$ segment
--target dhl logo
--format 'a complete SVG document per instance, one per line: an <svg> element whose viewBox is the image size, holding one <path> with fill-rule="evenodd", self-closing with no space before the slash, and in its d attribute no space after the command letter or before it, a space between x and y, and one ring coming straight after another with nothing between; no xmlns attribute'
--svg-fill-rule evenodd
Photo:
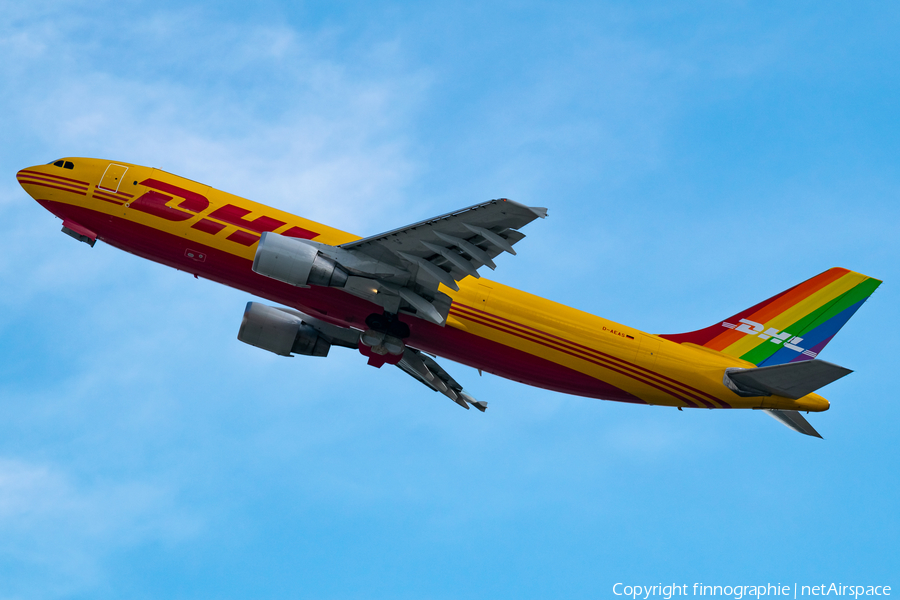
<svg viewBox="0 0 900 600"><path fill-rule="evenodd" d="M201 214L211 206L209 201L204 195L152 178L143 180L140 184L151 189L130 202L122 202L126 207L174 222L185 221L203 215L191 228L215 236L229 225L240 227L225 239L250 247L260 239L260 233L274 231L286 225L286 222L267 216L261 216L251 220L246 218L251 211L232 204L226 204L205 215ZM290 237L310 239L318 237L319 233L294 226L279 234ZM120 198L108 192L102 192L101 199L118 203ZM177 198L182 199L170 206L170 203ZM98 189L94 194L97 198Z"/></svg>
<svg viewBox="0 0 900 600"><path fill-rule="evenodd" d="M790 349L814 358L818 353L802 348L798 344L804 339L785 332L781 332L774 328L770 328L766 329L764 325L747 319L741 318L738 325L727 322L722 322L723 327L736 330L746 334L754 335L763 340L768 340L773 343L778 344L783 342L783 346Z"/></svg>

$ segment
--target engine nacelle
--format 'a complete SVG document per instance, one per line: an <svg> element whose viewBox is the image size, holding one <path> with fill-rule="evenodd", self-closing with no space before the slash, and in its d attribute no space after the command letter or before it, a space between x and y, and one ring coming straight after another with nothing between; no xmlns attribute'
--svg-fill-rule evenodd
<svg viewBox="0 0 900 600"><path fill-rule="evenodd" d="M327 356L331 345L315 328L303 322L300 317L285 311L258 303L248 302L238 335L239 340L250 345L284 356L291 356L292 353L310 356Z"/></svg>
<svg viewBox="0 0 900 600"><path fill-rule="evenodd" d="M252 268L253 272L299 287L314 285L334 287L343 287L347 281L348 274L331 259L322 255L315 247L300 240L271 232L263 232L259 241Z"/></svg>

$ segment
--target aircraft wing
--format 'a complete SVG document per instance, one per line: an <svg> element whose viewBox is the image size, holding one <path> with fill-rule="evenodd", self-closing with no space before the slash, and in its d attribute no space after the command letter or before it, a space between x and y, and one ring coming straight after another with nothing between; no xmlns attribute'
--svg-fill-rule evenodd
<svg viewBox="0 0 900 600"><path fill-rule="evenodd" d="M357 330L328 323L291 308L269 306L254 302L248 302L237 339L249 344L283 356L290 356L294 354L325 357L333 346L357 349L361 333ZM451 376L430 356L418 350L406 347L402 357L397 366L432 390L443 394L467 410L470 403L484 413L488 402L479 401L464 391L461 385Z"/></svg>
<svg viewBox="0 0 900 600"><path fill-rule="evenodd" d="M407 347L401 360L397 365L401 369L434 391L440 392L464 408L468 409L470 403L483 413L487 407L487 402L477 400L466 392L453 378L428 355L420 351Z"/></svg>
<svg viewBox="0 0 900 600"><path fill-rule="evenodd" d="M514 245L525 237L518 229L547 213L545 208L530 207L505 199L496 199L384 233L338 246L267 232L262 233L252 267L254 272L297 286L321 285L337 287L382 307L387 314L406 312L444 326L452 299L438 289L441 284L455 291L460 290L457 282L468 276L479 278L478 270L483 266L495 269L493 258L503 252L515 254Z"/></svg>
<svg viewBox="0 0 900 600"><path fill-rule="evenodd" d="M384 306L391 313L403 308L411 309L421 316L441 325L445 322L451 299L437 290L440 283L453 290L459 290L456 282L468 276L479 277L478 270L485 265L492 269L496 266L492 259L504 251L515 255L514 245L526 236L517 230L537 218L547 217L546 208L531 207L506 199L496 199L383 233L338 246L342 250L355 257L356 261L342 261L339 255L334 256L336 261L367 280L361 281L351 278L345 287L347 291L374 301L388 299L384 295L397 297L399 303L396 309Z"/></svg>
<svg viewBox="0 0 900 600"><path fill-rule="evenodd" d="M429 219L404 227L341 245L346 249L359 251L381 261L403 268L422 266L421 260L429 261L442 270L446 270L450 277L441 274L438 279L444 284L448 280L457 281L468 275L478 276L477 269L484 265L495 268L492 259L504 251L516 255L512 246L526 236L517 230L539 217L544 219L547 215L547 208L529 207L507 199L496 199ZM447 250L455 251L451 255Z"/></svg>

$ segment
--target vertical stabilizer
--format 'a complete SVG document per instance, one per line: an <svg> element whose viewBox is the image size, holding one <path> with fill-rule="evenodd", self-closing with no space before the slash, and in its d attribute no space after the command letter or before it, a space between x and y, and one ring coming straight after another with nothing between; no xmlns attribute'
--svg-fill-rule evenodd
<svg viewBox="0 0 900 600"><path fill-rule="evenodd" d="M659 336L672 341L694 344L718 351L750 362L758 366L769 366L814 359L879 285L882 281L842 268L832 268L765 301L704 329L682 334L666 334Z"/></svg>

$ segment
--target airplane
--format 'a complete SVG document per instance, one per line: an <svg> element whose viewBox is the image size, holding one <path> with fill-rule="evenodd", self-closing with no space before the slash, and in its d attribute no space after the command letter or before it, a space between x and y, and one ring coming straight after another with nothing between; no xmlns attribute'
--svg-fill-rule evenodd
<svg viewBox="0 0 900 600"><path fill-rule="evenodd" d="M479 270L496 268L495 258L504 253L516 255L514 246L525 237L520 228L547 215L547 210L497 198L373 236L363 238L154 168L100 159L70 157L20 170L16 179L29 195L62 221L62 232L92 247L99 240L135 255L265 298L279 306L247 302L237 339L278 355L325 357L333 346L357 349L371 366L393 365L463 407L485 411L488 404L473 397L435 359L444 358L521 383L573 395L630 403L685 408L761 410L799 433L822 438L801 413L828 411L830 403L815 391L852 371L817 358L826 345L882 281L842 268L832 268L758 304L700 330L677 334L651 334L482 278Z"/></svg>

